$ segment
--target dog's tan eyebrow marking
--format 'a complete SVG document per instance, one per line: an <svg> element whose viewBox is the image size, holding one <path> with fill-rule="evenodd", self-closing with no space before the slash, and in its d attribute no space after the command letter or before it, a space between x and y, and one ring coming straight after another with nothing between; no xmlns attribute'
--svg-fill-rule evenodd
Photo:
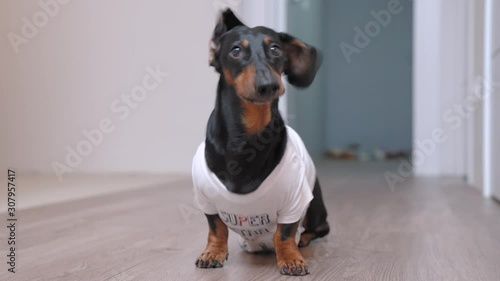
<svg viewBox="0 0 500 281"><path fill-rule="evenodd" d="M271 42L271 38L268 36L267 35L264 39L264 41L268 46Z"/></svg>
<svg viewBox="0 0 500 281"><path fill-rule="evenodd" d="M241 43L242 46L246 48L248 48L249 44L249 41L247 40L243 40Z"/></svg>

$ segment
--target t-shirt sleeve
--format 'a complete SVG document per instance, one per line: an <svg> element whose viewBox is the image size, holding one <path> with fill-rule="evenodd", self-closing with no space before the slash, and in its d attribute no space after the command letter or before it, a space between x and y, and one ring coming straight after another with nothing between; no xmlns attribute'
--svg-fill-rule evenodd
<svg viewBox="0 0 500 281"><path fill-rule="evenodd" d="M200 160L200 148L198 152L195 156L193 160L192 170L192 174L194 189L194 197L193 201L195 206L199 208L203 213L211 215L219 213L215 205L205 193L207 190L207 174L203 171L203 167L201 167L201 161L205 159L202 156L202 160Z"/></svg>
<svg viewBox="0 0 500 281"><path fill-rule="evenodd" d="M203 193L203 191L198 188L195 183L194 190L195 195L194 198L194 202L197 207L204 213L210 215L216 214L219 212L218 211L214 204L210 202L209 198Z"/></svg>
<svg viewBox="0 0 500 281"><path fill-rule="evenodd" d="M305 177L302 177L300 184L294 188L291 188L289 194L285 198L278 211L278 216L277 223L282 224L287 224L294 223L300 220L302 216L305 212L310 202L314 198L312 192L308 182Z"/></svg>

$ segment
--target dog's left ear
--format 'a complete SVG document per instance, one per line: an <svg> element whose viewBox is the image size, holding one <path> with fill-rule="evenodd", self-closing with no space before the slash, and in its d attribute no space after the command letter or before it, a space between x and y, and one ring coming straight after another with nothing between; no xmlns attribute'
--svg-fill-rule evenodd
<svg viewBox="0 0 500 281"><path fill-rule="evenodd" d="M220 50L221 44L220 39L225 33L238 26L245 26L236 16L231 9L228 8L223 12L220 15L217 21L216 27L215 27L212 38L210 42L209 58L209 62L210 66L213 66L216 70L220 72L220 67L218 61L218 54Z"/></svg>
<svg viewBox="0 0 500 281"><path fill-rule="evenodd" d="M281 40L286 58L284 72L287 77L288 82L293 85L300 88L308 87L314 80L316 73L319 69L322 62L320 54L314 47L307 44L300 40L285 33L279 33L280 40Z"/></svg>

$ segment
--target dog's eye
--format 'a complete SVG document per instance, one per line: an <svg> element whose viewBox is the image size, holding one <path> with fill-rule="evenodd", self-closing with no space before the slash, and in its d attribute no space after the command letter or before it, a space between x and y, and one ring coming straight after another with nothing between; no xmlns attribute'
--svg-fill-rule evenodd
<svg viewBox="0 0 500 281"><path fill-rule="evenodd" d="M276 57L280 57L282 55L282 51L280 47L277 45L272 45L270 48L270 52L272 56Z"/></svg>
<svg viewBox="0 0 500 281"><path fill-rule="evenodd" d="M231 56L235 58L239 58L241 55L241 48L238 46L234 46L236 47L233 47L230 53Z"/></svg>

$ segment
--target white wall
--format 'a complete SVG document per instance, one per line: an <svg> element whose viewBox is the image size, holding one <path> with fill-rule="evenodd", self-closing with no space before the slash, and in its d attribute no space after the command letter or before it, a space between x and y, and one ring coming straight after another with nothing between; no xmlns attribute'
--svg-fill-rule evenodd
<svg viewBox="0 0 500 281"><path fill-rule="evenodd" d="M437 1L422 0L414 2L414 108L414 157L418 152L421 157L414 160L414 170L416 175L425 176L466 176L466 125L467 117L463 117L454 105L464 105L465 98L470 94L467 88L467 39L464 32L468 27L466 19L467 0L443 0Z"/></svg>
<svg viewBox="0 0 500 281"><path fill-rule="evenodd" d="M217 75L208 65L208 44L215 22L216 6L239 2L218 0L166 1L159 0L141 1L126 0L92 1L73 1L59 6L59 10L26 44L22 44L16 54L7 36L10 31L22 35L23 16L31 20L34 14L43 11L36 0L24 1L0 1L0 85L1 153L2 164L14 167L20 172L52 173L51 163L55 160L65 165L66 145L75 148L84 138L81 131L97 128L103 118L109 118L115 127L114 132L104 135L103 141L75 168L75 172L102 173L120 173L125 172L142 173L189 172L192 157L198 144L202 141L208 116L214 104ZM170 74L156 89L152 90L130 115L122 121L109 107L122 94L129 94L134 87L140 85L147 74L146 67L157 67Z"/></svg>

